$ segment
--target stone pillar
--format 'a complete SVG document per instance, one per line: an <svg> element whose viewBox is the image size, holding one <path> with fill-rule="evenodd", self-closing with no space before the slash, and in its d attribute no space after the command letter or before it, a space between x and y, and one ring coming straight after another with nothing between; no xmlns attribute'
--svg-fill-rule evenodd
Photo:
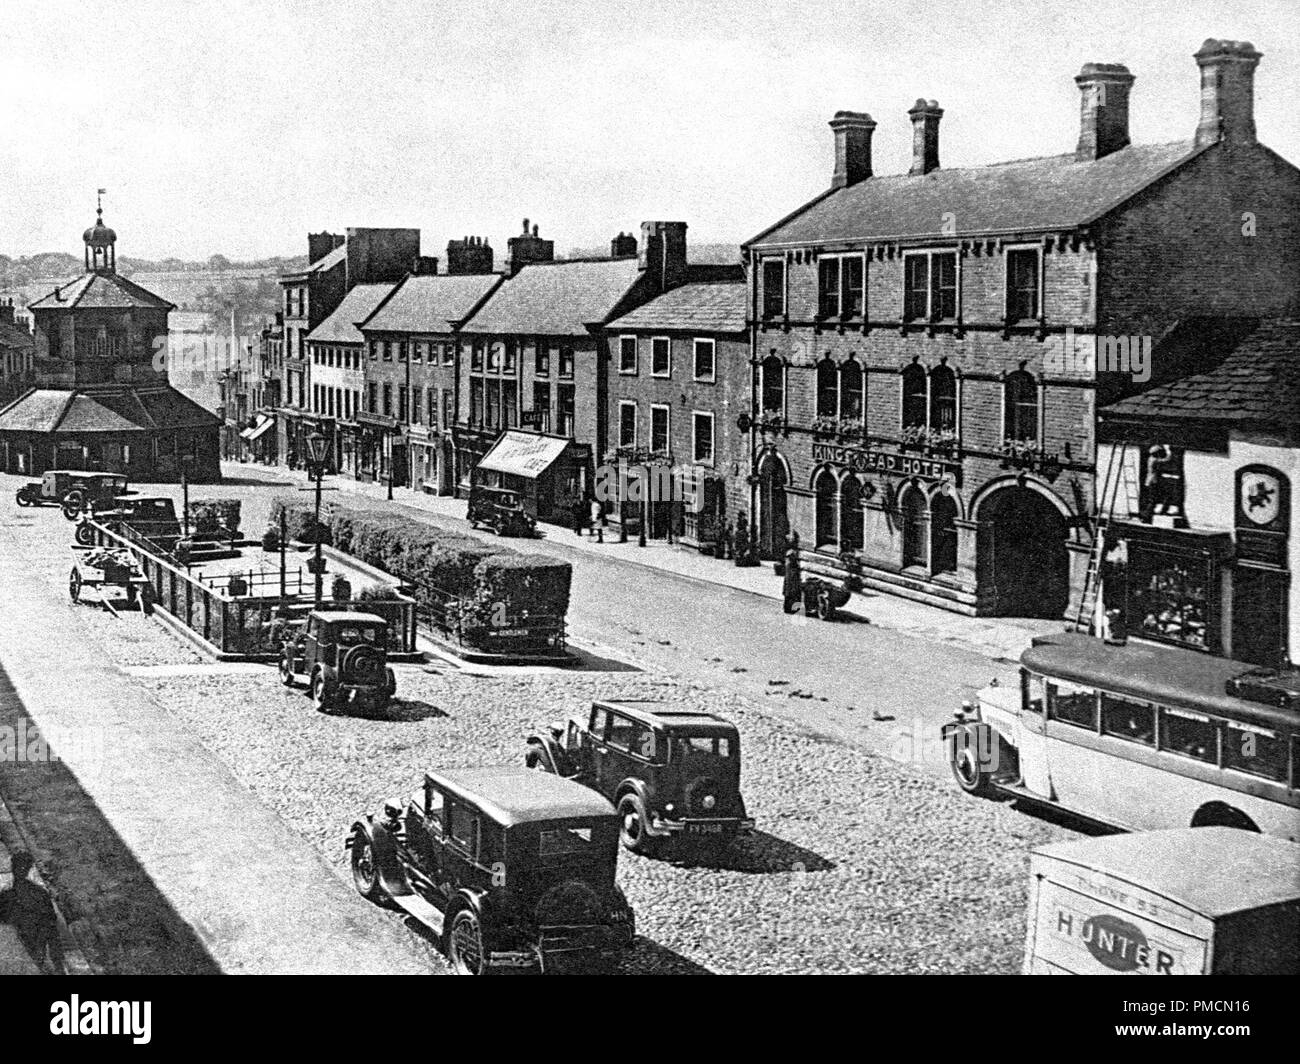
<svg viewBox="0 0 1300 1064"><path fill-rule="evenodd" d="M956 518L953 523L957 533L957 565L955 573L955 582L965 590L975 593L979 585L978 562L978 553L979 533L982 523L971 519Z"/></svg>

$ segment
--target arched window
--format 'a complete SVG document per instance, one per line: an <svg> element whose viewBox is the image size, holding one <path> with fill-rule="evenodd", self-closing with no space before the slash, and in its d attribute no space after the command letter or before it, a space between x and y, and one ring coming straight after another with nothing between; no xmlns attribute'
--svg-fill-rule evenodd
<svg viewBox="0 0 1300 1064"><path fill-rule="evenodd" d="M861 365L854 359L849 359L840 367L840 390L841 418L858 421L862 420L864 405L864 377Z"/></svg>
<svg viewBox="0 0 1300 1064"><path fill-rule="evenodd" d="M815 536L817 548L829 547L833 548L838 545L837 524L837 484L835 478L829 469L822 469L817 475L814 486L816 496L815 513Z"/></svg>
<svg viewBox="0 0 1300 1064"><path fill-rule="evenodd" d="M863 515L861 507L861 486L855 475L847 474L840 485L840 545L843 550L855 550L863 547Z"/></svg>
<svg viewBox="0 0 1300 1064"><path fill-rule="evenodd" d="M902 377L902 428L925 428L927 421L927 380L925 371L918 363L912 363L903 370Z"/></svg>
<svg viewBox="0 0 1300 1064"><path fill-rule="evenodd" d="M917 487L910 485L903 492L901 507L903 530L903 567L925 566L927 561L926 538L926 499Z"/></svg>
<svg viewBox="0 0 1300 1064"><path fill-rule="evenodd" d="M1031 374L1022 369L1007 375L1004 385L1004 395L1005 439L1019 441L1036 441L1038 437L1038 403L1037 386Z"/></svg>
<svg viewBox="0 0 1300 1064"><path fill-rule="evenodd" d="M763 413L784 414L784 364L779 357L772 355L763 360L761 385Z"/></svg>
<svg viewBox="0 0 1300 1064"><path fill-rule="evenodd" d="M938 494L932 499L930 509L931 569L933 573L955 572L957 567L957 533L955 525L957 514L956 501L950 495Z"/></svg>
<svg viewBox="0 0 1300 1064"><path fill-rule="evenodd" d="M955 372L945 364L934 368L930 375L930 426L931 430L957 432L957 384Z"/></svg>
<svg viewBox="0 0 1300 1064"><path fill-rule="evenodd" d="M828 357L820 361L817 366L817 417L835 418L839 416L839 380L836 364Z"/></svg>

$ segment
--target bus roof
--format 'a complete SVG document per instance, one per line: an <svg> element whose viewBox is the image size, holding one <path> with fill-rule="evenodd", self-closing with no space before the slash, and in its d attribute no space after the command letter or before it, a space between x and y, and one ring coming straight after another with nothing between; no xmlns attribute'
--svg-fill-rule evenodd
<svg viewBox="0 0 1300 1064"><path fill-rule="evenodd" d="M1209 918L1213 918L1300 899L1300 845L1278 838L1229 827L1197 827L1104 836L1048 845L1035 850L1033 855L1083 867L1147 889Z"/></svg>
<svg viewBox="0 0 1300 1064"><path fill-rule="evenodd" d="M1062 633L1037 637L1021 657L1022 664L1031 672L1179 708L1193 709L1271 728L1294 728L1300 721L1300 713L1227 695L1225 682L1253 668L1246 663L1188 650L1138 642L1117 646L1083 633Z"/></svg>

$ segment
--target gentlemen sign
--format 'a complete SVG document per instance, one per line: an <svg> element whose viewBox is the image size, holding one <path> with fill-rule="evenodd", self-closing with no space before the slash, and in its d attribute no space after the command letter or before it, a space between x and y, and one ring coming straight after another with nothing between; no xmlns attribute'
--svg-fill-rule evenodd
<svg viewBox="0 0 1300 1064"><path fill-rule="evenodd" d="M889 453L815 442L812 446L813 461L831 463L843 466L857 473L873 473L935 482L949 480L955 484L960 483L960 463L909 454Z"/></svg>

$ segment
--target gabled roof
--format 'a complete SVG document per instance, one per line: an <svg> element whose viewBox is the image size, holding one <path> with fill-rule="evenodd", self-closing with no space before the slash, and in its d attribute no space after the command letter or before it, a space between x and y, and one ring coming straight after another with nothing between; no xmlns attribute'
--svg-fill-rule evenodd
<svg viewBox="0 0 1300 1064"><path fill-rule="evenodd" d="M90 272L83 275L29 305L29 310L84 308L150 308L170 311L175 309L174 305L115 272Z"/></svg>
<svg viewBox="0 0 1300 1064"><path fill-rule="evenodd" d="M939 169L925 175L873 176L841 190L823 194L807 206L747 242L746 248L895 239L940 238L945 217L951 215L961 236L1071 229L1092 223L1204 150L1188 140L1158 145L1131 145L1096 160L1079 161L1073 153L970 168Z"/></svg>
<svg viewBox="0 0 1300 1064"><path fill-rule="evenodd" d="M126 432L189 427L209 427L221 424L216 416L170 386L145 390L77 391L50 389L35 389L26 393L0 411L0 431L39 433L62 432Z"/></svg>
<svg viewBox="0 0 1300 1064"><path fill-rule="evenodd" d="M747 327L747 287L742 272L737 268L738 279L707 282L688 282L660 295L610 323L611 330L683 330L699 332L743 333Z"/></svg>
<svg viewBox="0 0 1300 1064"><path fill-rule="evenodd" d="M505 333L574 336L587 334L587 325L603 322L613 313L640 277L637 259L625 259L565 261L524 266L518 274L504 281L465 325L463 330L473 333Z"/></svg>
<svg viewBox="0 0 1300 1064"><path fill-rule="evenodd" d="M1155 387L1102 408L1099 413L1103 420L1153 419L1286 426L1300 426L1300 320L1266 320L1229 349L1215 366Z"/></svg>
<svg viewBox="0 0 1300 1064"><path fill-rule="evenodd" d="M363 329L377 332L440 333L463 321L501 280L500 274L468 274L464 275L423 274L408 276L394 288L390 295L362 324Z"/></svg>
<svg viewBox="0 0 1300 1064"><path fill-rule="evenodd" d="M359 345L364 343L364 337L357 327L357 323L365 320L394 289L395 283L358 284L348 291L336 309L307 335L306 341L310 343L346 343Z"/></svg>

